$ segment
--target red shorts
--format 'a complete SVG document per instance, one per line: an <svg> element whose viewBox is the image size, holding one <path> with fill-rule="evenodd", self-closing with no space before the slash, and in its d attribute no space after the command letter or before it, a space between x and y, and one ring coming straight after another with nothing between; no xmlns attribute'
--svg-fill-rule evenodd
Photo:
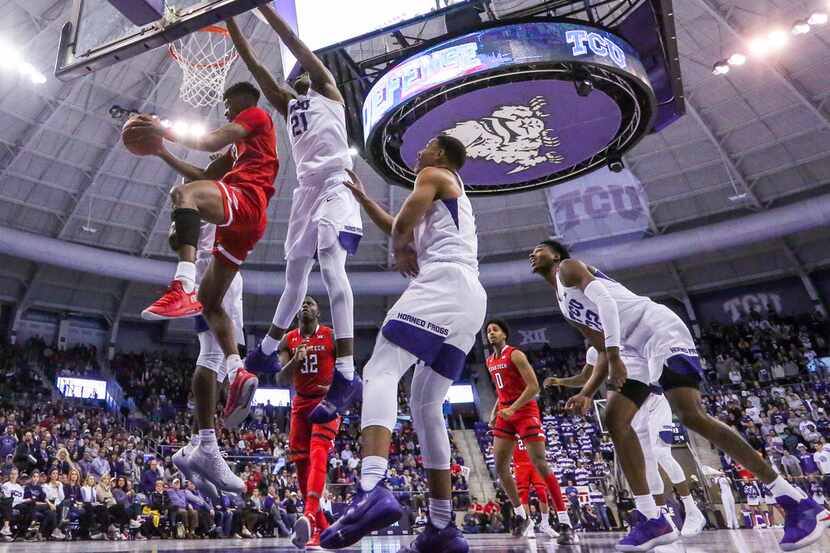
<svg viewBox="0 0 830 553"><path fill-rule="evenodd" d="M221 181L215 181L223 200L224 210L226 219L224 224L217 225L213 255L219 260L233 267L239 267L244 261L264 234L267 226L267 211L268 201L263 191L255 188L243 188L226 184Z"/></svg>
<svg viewBox="0 0 830 553"><path fill-rule="evenodd" d="M545 437L542 430L540 412L536 401L531 401L514 414L510 419L506 420L499 414L496 417L493 429L493 433L494 437L516 441L517 438L521 438L525 442L540 441L544 441ZM499 405L499 410L510 406L509 404L503 403Z"/></svg>
<svg viewBox="0 0 830 553"><path fill-rule="evenodd" d="M547 487L545 482L535 469L532 464L521 464L515 466L515 481L523 504L528 503L529 492L532 486L535 490L540 503L547 504Z"/></svg>
<svg viewBox="0 0 830 553"><path fill-rule="evenodd" d="M326 424L314 424L309 421L309 416L313 408L317 406L322 398L306 398L296 395L292 400L289 436L289 461L295 461L307 459L309 455L312 438L317 437L330 441L329 451L333 447L335 438L339 429L340 417Z"/></svg>

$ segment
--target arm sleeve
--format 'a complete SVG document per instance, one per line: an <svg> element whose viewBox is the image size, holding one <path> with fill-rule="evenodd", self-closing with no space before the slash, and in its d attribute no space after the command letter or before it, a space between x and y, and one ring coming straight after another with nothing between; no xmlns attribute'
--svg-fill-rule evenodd
<svg viewBox="0 0 830 553"><path fill-rule="evenodd" d="M600 281L595 279L588 284L584 290L585 296L596 305L599 312L598 315L604 331L606 348L611 347L620 347L620 323L619 314L616 302L611 296L606 287Z"/></svg>
<svg viewBox="0 0 830 553"><path fill-rule="evenodd" d="M257 107L253 107L243 111L234 119L233 123L237 124L243 127L251 133L257 132L265 128L268 124L270 117L265 111Z"/></svg>
<svg viewBox="0 0 830 553"><path fill-rule="evenodd" d="M593 366L596 366L598 359L598 351L592 346L587 350L586 355L586 364Z"/></svg>

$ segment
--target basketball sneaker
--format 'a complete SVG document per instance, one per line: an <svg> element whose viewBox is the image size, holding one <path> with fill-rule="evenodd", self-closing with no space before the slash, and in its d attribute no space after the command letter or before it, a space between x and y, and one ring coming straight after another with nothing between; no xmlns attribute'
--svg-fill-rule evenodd
<svg viewBox="0 0 830 553"><path fill-rule="evenodd" d="M173 280L164 295L140 313L141 317L146 320L164 320L180 318L194 317L202 313L203 307L197 298L197 288L190 292L185 291L182 284L179 280Z"/></svg>
<svg viewBox="0 0 830 553"><path fill-rule="evenodd" d="M532 528L533 522L529 516L521 517L515 516L513 522L512 535L515 537L521 537L525 535L528 530L528 528Z"/></svg>
<svg viewBox="0 0 830 553"><path fill-rule="evenodd" d="M467 553L469 550L469 545L462 533L455 525L451 523L443 529L439 529L432 525L431 520L423 530L409 546L404 547L397 552L400 553Z"/></svg>
<svg viewBox="0 0 830 553"><path fill-rule="evenodd" d="M681 529L681 536L686 537L693 537L701 534L707 523L705 518L699 509L692 510L688 509L686 512L686 516Z"/></svg>
<svg viewBox="0 0 830 553"><path fill-rule="evenodd" d="M363 537L371 533L382 529L398 521L404 512L394 496L381 481L373 490L365 492L359 484L355 495L342 517L322 533L320 539L321 546L327 549L338 549L350 546L357 542Z"/></svg>
<svg viewBox="0 0 830 553"><path fill-rule="evenodd" d="M254 373L265 374L277 374L281 369L276 350L269 355L267 355L261 350L260 343L247 353L244 363L245 367Z"/></svg>
<svg viewBox="0 0 830 553"><path fill-rule="evenodd" d="M310 539L305 545L305 551L322 551L320 543L320 539L321 531L319 527L315 527L315 530Z"/></svg>
<svg viewBox="0 0 830 553"><path fill-rule="evenodd" d="M539 529L540 533L544 534L547 538L553 539L559 537L559 533L550 526L550 524L542 524Z"/></svg>
<svg viewBox="0 0 830 553"><path fill-rule="evenodd" d="M316 528L315 521L311 518L305 515L301 515L296 521L293 527L293 531L291 537L292 544L299 549L303 549L316 532Z"/></svg>
<svg viewBox="0 0 830 553"><path fill-rule="evenodd" d="M819 540L824 532L830 525L830 513L811 498L805 498L799 501L787 496L779 496L775 498L785 512L784 536L780 543L780 548L784 551L794 551L805 547Z"/></svg>
<svg viewBox="0 0 830 553"><path fill-rule="evenodd" d="M204 497L209 499L214 503L219 503L221 500L221 495L215 485L201 477L199 474L194 473L189 480L193 482L197 489Z"/></svg>
<svg viewBox="0 0 830 553"><path fill-rule="evenodd" d="M332 384L325 397L311 412L309 418L312 423L319 424L325 424L334 420L362 396L362 381L359 375L355 374L352 380L347 380L339 371L335 371Z"/></svg>
<svg viewBox="0 0 830 553"><path fill-rule="evenodd" d="M679 540L679 535L667 518L665 514L661 512L657 518L647 519L637 510L632 517L632 527L628 535L616 544L616 550L624 552L644 552L649 551L660 545L666 545Z"/></svg>
<svg viewBox="0 0 830 553"><path fill-rule="evenodd" d="M230 468L215 445L209 449L200 444L189 456L189 462L194 478L198 476L205 481L211 483L219 490L242 495L246 490L245 484Z"/></svg>
<svg viewBox="0 0 830 553"><path fill-rule="evenodd" d="M190 443L189 443L178 450L172 457L172 462L176 468L186 480L192 480L193 473L190 468L189 461L189 457L196 448L196 446Z"/></svg>
<svg viewBox="0 0 830 553"><path fill-rule="evenodd" d="M250 412L250 408L256 391L258 387L258 378L253 374L246 370L244 366L239 368L233 381L228 390L228 396L223 413L223 422L225 427L231 430L238 428L247 417Z"/></svg>
<svg viewBox="0 0 830 553"><path fill-rule="evenodd" d="M560 524L560 532L557 538L557 544L565 546L576 545L579 543L579 539L577 535L571 526L564 524Z"/></svg>

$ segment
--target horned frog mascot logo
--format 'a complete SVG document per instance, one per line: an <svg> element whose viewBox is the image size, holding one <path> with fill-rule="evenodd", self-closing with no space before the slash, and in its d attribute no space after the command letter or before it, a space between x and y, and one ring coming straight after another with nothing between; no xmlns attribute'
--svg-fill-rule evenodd
<svg viewBox="0 0 830 553"><path fill-rule="evenodd" d="M544 163L560 164L566 160L557 150L561 142L545 124L545 119L550 116L543 109L547 103L543 96L536 96L526 105L507 105L499 107L489 116L478 119L460 122L444 132L456 138L466 144L468 157L490 161L499 164L515 165L507 174L517 174Z"/></svg>

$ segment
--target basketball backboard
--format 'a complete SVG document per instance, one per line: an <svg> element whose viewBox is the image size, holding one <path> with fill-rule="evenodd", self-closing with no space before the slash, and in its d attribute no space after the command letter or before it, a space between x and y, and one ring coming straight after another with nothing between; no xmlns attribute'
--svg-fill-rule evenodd
<svg viewBox="0 0 830 553"><path fill-rule="evenodd" d="M135 26L106 0L74 0L70 18L62 28L55 73L59 79L66 80L87 74L129 59L147 51L166 45L175 40L200 29L268 3L273 0L166 0L167 16L159 21L143 27Z"/></svg>

